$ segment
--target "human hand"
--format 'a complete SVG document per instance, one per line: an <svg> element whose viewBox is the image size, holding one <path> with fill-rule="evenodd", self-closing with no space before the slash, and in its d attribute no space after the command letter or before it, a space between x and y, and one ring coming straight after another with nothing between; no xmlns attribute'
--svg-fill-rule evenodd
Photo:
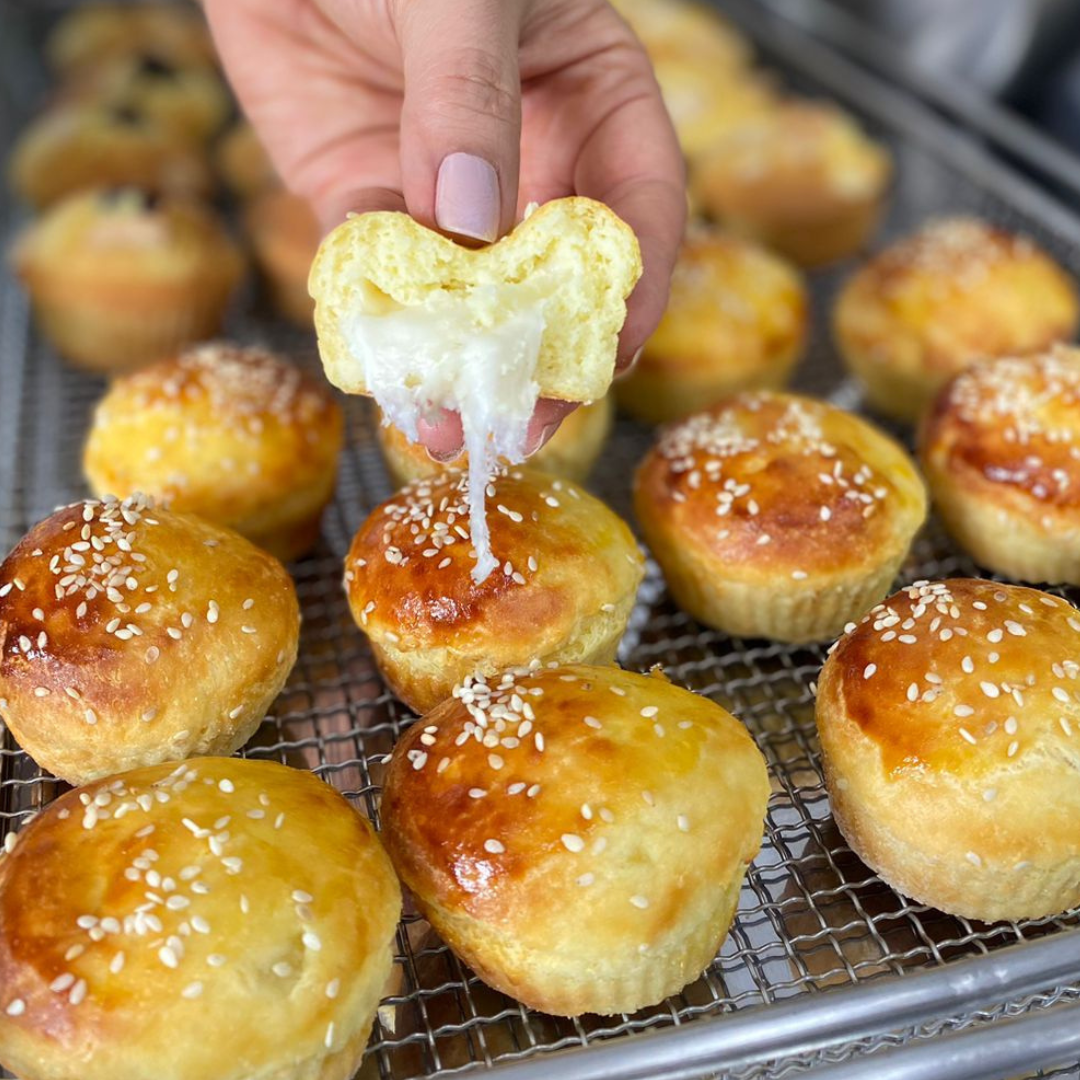
<svg viewBox="0 0 1080 1080"><path fill-rule="evenodd" d="M327 228L339 223L347 211L406 210L421 223L462 238L490 243L514 226L528 204L572 194L586 195L606 203L636 231L645 271L629 302L616 365L626 367L660 320L686 214L682 158L647 58L628 27L604 0L208 0L204 4L228 75L286 184L309 199ZM421 429L421 439L434 456L448 460L461 452L461 420L449 412ZM529 453L544 443L573 404L541 400L529 429Z"/></svg>

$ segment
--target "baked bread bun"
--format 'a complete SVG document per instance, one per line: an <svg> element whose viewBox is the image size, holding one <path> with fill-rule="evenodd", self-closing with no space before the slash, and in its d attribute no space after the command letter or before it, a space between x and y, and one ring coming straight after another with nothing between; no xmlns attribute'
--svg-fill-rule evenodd
<svg viewBox="0 0 1080 1080"><path fill-rule="evenodd" d="M536 210L499 242L481 249L466 248L423 226L404 213L378 212L352 216L324 238L310 272L309 289L316 303L315 320L321 356L330 382L349 393L368 393L365 352L410 347L429 352L432 367L442 366L458 340L500 331L514 338L540 329L534 376L541 396L577 402L596 400L605 394L612 379L618 334L625 318L625 302L641 273L640 251L632 230L602 203L576 197L552 201ZM387 329L392 323L401 329L401 341Z"/></svg>
<svg viewBox="0 0 1080 1080"><path fill-rule="evenodd" d="M1080 787L1076 784L1077 742L1080 737L1080 613L1064 601L1035 590L980 580L955 580L911 585L875 608L839 641L822 671L817 700L817 722L833 816L852 849L887 882L904 895L958 916L988 921L1048 916L1080 904Z"/></svg>
<svg viewBox="0 0 1080 1080"><path fill-rule="evenodd" d="M211 758L141 769L62 795L23 829L12 852L0 858L0 1060L24 1080L147 1080L347 1080L359 1065L384 985L390 975L401 896L392 868L371 827L340 795L311 774L264 761Z"/></svg>
<svg viewBox="0 0 1080 1080"><path fill-rule="evenodd" d="M893 167L887 149L869 139L846 112L822 102L793 100L763 112L734 128L695 161L690 181L697 204L729 228L760 241L803 265L817 266L858 252L878 225Z"/></svg>
<svg viewBox="0 0 1080 1080"><path fill-rule="evenodd" d="M869 403L883 414L905 421L916 421L950 377L977 359L1037 351L1074 335L1080 315L1075 284L1053 260L1030 241L973 218L949 218L930 222L915 234L880 253L857 272L841 291L834 312L834 335L846 364L862 383Z"/></svg>
<svg viewBox="0 0 1080 1080"><path fill-rule="evenodd" d="M66 196L90 187L133 186L152 192L204 196L212 190L212 179L203 150L187 137L134 104L80 103L59 104L32 121L22 132L10 156L9 175L13 192L39 211Z"/></svg>
<svg viewBox="0 0 1080 1080"><path fill-rule="evenodd" d="M494 478L489 489L491 546L499 567L481 583L474 581L472 543L464 491L467 474L454 470L409 485L373 511L354 538L346 563L345 585L353 617L369 639L379 669L397 696L418 714L448 698L454 686L471 674L490 674L535 659L562 662L612 663L644 573L644 559L627 525L605 505L570 482L532 471L515 469Z"/></svg>
<svg viewBox="0 0 1080 1080"><path fill-rule="evenodd" d="M998 573L1023 580L1080 583L1080 349L1060 345L1051 351L1023 358L1002 358L979 362L960 373L945 387L927 416L920 438L920 458L937 508L953 537L982 565Z"/></svg>
<svg viewBox="0 0 1080 1080"><path fill-rule="evenodd" d="M93 2L78 5L57 22L46 40L45 55L51 69L64 76L79 74L115 59L150 54L176 65L212 65L216 63L216 55L209 29L195 6L175 3L148 3L142 4Z"/></svg>
<svg viewBox="0 0 1080 1080"><path fill-rule="evenodd" d="M800 643L828 639L887 593L926 514L926 497L921 479L903 448L861 418L819 401L788 394L762 392L741 395L666 429L636 472L634 494L636 514L645 539L662 569L674 600L697 620L734 636Z"/></svg>
<svg viewBox="0 0 1080 1080"><path fill-rule="evenodd" d="M13 254L13 266L30 294L39 328L59 352L72 363L94 371L111 372L129 370L166 356L171 352L219 331L229 302L243 274L243 257L215 213L185 198L156 198L134 188L82 191L66 198L35 220L20 237Z"/></svg>
<svg viewBox="0 0 1080 1080"><path fill-rule="evenodd" d="M804 349L808 330L808 300L804 283L794 267L752 242L704 226L688 232L675 269L667 311L633 368L613 384L619 406L644 422L659 423L683 418L740 391L782 387Z"/></svg>
<svg viewBox="0 0 1080 1080"><path fill-rule="evenodd" d="M295 323L308 329L312 328L314 305L307 289L308 275L321 238L319 224L309 203L303 198L280 188L271 188L250 201L243 209L244 232L274 308Z"/></svg>
<svg viewBox="0 0 1080 1080"><path fill-rule="evenodd" d="M492 986L542 1012L560 1015L631 1013L679 991L711 963L733 920L746 868L760 849L769 785L764 759L741 724L718 705L657 677L641 676L613 667L576 666L514 670L488 682L471 680L399 739L387 772L381 809L385 842L396 869L424 914L455 952Z"/></svg>
<svg viewBox="0 0 1080 1080"><path fill-rule="evenodd" d="M280 564L236 534L190 516L168 512L138 494L121 502L113 497L71 504L34 526L0 565L0 712L14 738L38 764L69 783L80 783L140 766L205 754L230 754L250 738L283 685L296 657L300 616L294 585Z"/></svg>
<svg viewBox="0 0 1080 1080"><path fill-rule="evenodd" d="M280 181L266 151L250 123L242 119L235 123L217 142L214 154L214 163L220 177L229 191L238 199L245 200L253 197L268 189L279 185Z"/></svg>
<svg viewBox="0 0 1080 1080"><path fill-rule="evenodd" d="M564 418L555 434L535 453L528 458L529 468L580 483L584 482L600 454L611 428L613 408L609 395L596 401L579 407ZM381 422L376 412L376 432L380 448L390 476L397 486L402 486L414 480L436 476L448 466L433 460L421 443L411 443L400 430L387 422ZM467 469L468 456L464 453L449 463L449 467Z"/></svg>
<svg viewBox="0 0 1080 1080"><path fill-rule="evenodd" d="M116 380L95 411L84 454L84 468L91 490L98 495L110 492L122 497L138 491L166 500L172 509L191 513L235 530L285 562L306 554L318 539L322 514L333 493L339 452L343 444L343 414L328 387L275 354L257 347L215 341Z"/></svg>

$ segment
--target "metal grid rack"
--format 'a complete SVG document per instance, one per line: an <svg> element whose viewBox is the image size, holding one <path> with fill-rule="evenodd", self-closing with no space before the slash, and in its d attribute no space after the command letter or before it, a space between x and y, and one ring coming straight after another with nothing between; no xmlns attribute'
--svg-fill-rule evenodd
<svg viewBox="0 0 1080 1080"><path fill-rule="evenodd" d="M483 986L414 915L398 929L396 990L384 1002L360 1076L406 1080L497 1066L496 1076L541 1078L557 1069L568 1078L728 1075L777 1078L836 1068L866 1074L864 1056L903 1047L934 1052L940 1068L909 1075L986 1075L991 1071L944 1072L947 1057L955 1071L968 1030L981 1033L973 1052L987 1063L988 1034L1022 1023L1030 1064L1076 1060L1070 1004L1080 998L1080 936L1068 933L1079 913L1018 924L979 924L941 914L896 895L852 855L831 820L814 729L811 685L825 656L823 650L735 640L702 628L672 605L652 562L620 658L632 670L660 663L674 680L721 703L746 723L768 761L772 785L765 845L749 874L732 932L704 976L662 1005L630 1016L565 1020L538 1015ZM413 718L384 688L340 591L340 562L359 523L391 491L374 443L366 404L347 401L349 439L335 496L315 555L292 566L305 615L300 657L287 687L245 753L313 770L377 821L381 770L398 734ZM765 62L781 70L795 90L837 98L896 154L897 174L884 240L944 211L971 211L1030 234L1080 277L1080 219L1062 209L905 91L887 85L821 42L767 14L748 0L729 0L726 7L759 41ZM78 460L89 411L102 391L101 381L66 369L34 333L23 294L7 276L0 280L0 549L56 505L85 495ZM850 266L813 275L814 337L796 386L857 407L857 390L846 381L826 334L831 297ZM0 724L0 837L57 794L58 785L35 767ZM621 421L593 477L592 488L629 519L628 476L650 440L646 430ZM915 545L902 579L976 573L933 521ZM238 313L231 330L241 340L263 341L314 364L312 341L262 315ZM0 69L0 90L27 107L19 73ZM561 1055L556 1066L549 1052L599 1046L616 1052ZM636 1034L661 1028L678 1029L652 1038Z"/></svg>

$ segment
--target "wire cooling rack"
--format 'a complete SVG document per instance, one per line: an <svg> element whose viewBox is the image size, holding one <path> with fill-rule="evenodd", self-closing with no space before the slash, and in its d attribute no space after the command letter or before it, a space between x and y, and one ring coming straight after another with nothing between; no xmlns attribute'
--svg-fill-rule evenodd
<svg viewBox="0 0 1080 1080"><path fill-rule="evenodd" d="M630 1016L561 1020L537 1014L483 986L414 914L399 927L394 986L383 1004L360 1075L401 1080L495 1067L508 1080L539 1080L557 1071L567 1079L731 1076L780 1078L795 1075L989 1077L1024 1060L1026 1067L1077 1060L1075 1003L1080 997L1080 937L1069 933L1079 913L1022 923L980 924L942 914L899 897L854 857L831 821L814 730L812 688L824 651L733 639L702 628L672 605L652 561L620 657L633 670L660 664L674 680L719 702L745 722L768 761L772 788L765 842L743 888L738 917L719 954L700 979L661 1005ZM347 400L348 434L337 490L316 553L292 567L305 616L299 660L288 685L244 754L313 770L377 821L380 779L396 737L414 718L386 691L340 589L341 561L353 533L370 510L390 493L364 401ZM959 125L934 115L913 93L888 85L831 47L744 0L724 5L757 38L765 59L798 91L839 99L894 151L898 170L883 242L940 213L971 211L1033 236L1080 278L1080 220L987 153ZM102 381L66 369L33 331L25 299L11 278L0 278L0 547L6 548L56 505L84 496L79 454L90 411L103 390ZM815 333L795 385L855 408L858 392L845 378L826 333L832 296L851 266L812 275ZM27 56L10 46L35 29L29 5L0 1L0 77L0 118L25 116L44 83ZM26 757L0 724L0 838L57 794L59 787ZM589 486L630 519L628 477L649 443L649 432L621 420ZM317 364L311 338L276 323L248 295L232 320L232 335L285 350L305 364ZM931 521L902 570L902 580L978 573ZM0 227L12 232L18 212L0 205ZM1077 1077L1072 1067L1038 1075Z"/></svg>

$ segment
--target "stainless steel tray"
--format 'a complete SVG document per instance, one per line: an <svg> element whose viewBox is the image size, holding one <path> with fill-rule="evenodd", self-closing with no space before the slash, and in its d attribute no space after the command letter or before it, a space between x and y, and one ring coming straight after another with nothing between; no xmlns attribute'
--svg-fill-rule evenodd
<svg viewBox="0 0 1080 1080"><path fill-rule="evenodd" d="M694 1077L705 1075L984 1078L1080 1059L1080 938L1077 913L1027 923L983 925L943 915L896 895L852 855L831 821L814 730L811 690L824 650L734 640L701 628L672 605L651 562L621 659L635 670L661 663L673 679L720 702L747 723L769 763L773 789L764 848L747 879L732 934L702 978L662 1005L631 1016L559 1020L534 1013L486 988L413 916L405 918L398 935L399 992L386 999L360 1076L399 1080L492 1067L503 1080ZM1080 218L991 153L984 136L996 134L1020 167L1080 176L1080 163L1050 151L1024 125L994 125L994 111L950 100L947 120L903 80L911 74L897 68L888 83L839 49L843 27L824 19L816 37L791 20L783 0L730 0L722 6L758 40L765 62L781 71L794 90L838 99L892 148L899 168L883 241L943 212L968 210L1031 234L1080 278ZM300 658L289 684L245 754L313 769L377 821L380 776L397 734L414 718L386 692L340 592L340 563L354 529L390 489L373 440L365 403L348 401L349 435L337 491L316 554L293 566L305 616ZM5 548L53 506L85 495L78 462L86 421L103 384L64 367L34 333L22 293L7 276L0 278L0 547ZM42 20L34 5L0 0L0 147L6 147L45 82L20 43ZM857 408L858 392L844 376L827 335L830 300L850 266L812 275L815 335L796 385ZM0 726L0 837L57 794L57 784L40 773ZM623 420L594 475L591 487L629 518L628 477L649 442L649 432ZM313 341L271 319L247 295L237 309L230 332L243 340L266 342L314 364ZM902 579L977 573L932 523L916 544ZM17 226L18 210L0 204L0 225L8 234ZM804 18L826 10L819 0L803 0L797 11ZM937 83L919 90L949 98ZM1073 1068L1039 1075L1077 1076Z"/></svg>

